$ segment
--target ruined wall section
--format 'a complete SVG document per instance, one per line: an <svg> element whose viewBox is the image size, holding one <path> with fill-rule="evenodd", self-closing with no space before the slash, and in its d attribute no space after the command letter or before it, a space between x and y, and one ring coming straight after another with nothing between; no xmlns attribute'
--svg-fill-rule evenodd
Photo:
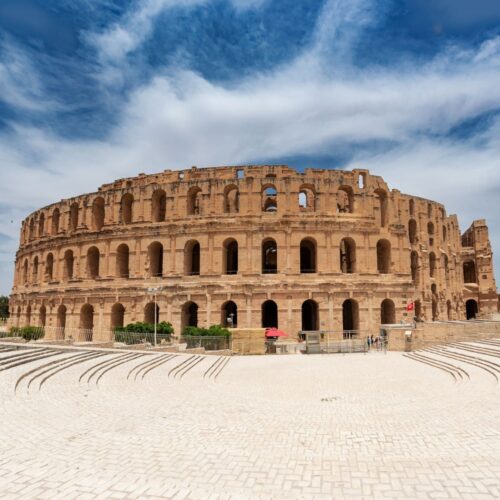
<svg viewBox="0 0 500 500"><path fill-rule="evenodd" d="M479 315L484 317L497 312L498 306L498 298L493 268L493 255L489 238L488 228L484 219L474 221L470 227L462 234L462 246L461 257L464 279L464 299L466 302L470 300L476 301L478 305Z"/></svg>

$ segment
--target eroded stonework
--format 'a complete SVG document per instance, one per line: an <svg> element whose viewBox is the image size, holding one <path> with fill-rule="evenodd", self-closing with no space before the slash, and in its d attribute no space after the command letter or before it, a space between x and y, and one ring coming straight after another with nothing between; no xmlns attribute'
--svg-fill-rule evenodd
<svg viewBox="0 0 500 500"><path fill-rule="evenodd" d="M231 324L246 328L275 325L293 335L302 330L356 331L364 334L377 333L380 324L413 320L413 316L428 320L443 320L485 316L497 311L497 299L487 227L484 220L475 221L462 237L456 215L447 215L443 204L390 190L384 180L366 170L345 171L307 168L303 174L286 166L246 166L166 171L153 175L143 174L104 185L96 192L61 201L34 212L23 222L10 304L12 324L53 326L53 337L64 338L86 332L87 339L107 339L114 327L134 321L154 322L155 309L150 287L162 287L157 294L158 321L170 321L178 334L187 325ZM415 302L415 311L406 312L407 303Z"/></svg>

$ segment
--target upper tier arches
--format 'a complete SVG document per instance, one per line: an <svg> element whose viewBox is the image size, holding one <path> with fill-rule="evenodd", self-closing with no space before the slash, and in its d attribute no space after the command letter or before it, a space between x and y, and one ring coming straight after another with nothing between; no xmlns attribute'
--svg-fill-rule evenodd
<svg viewBox="0 0 500 500"><path fill-rule="evenodd" d="M442 204L402 194L397 190L391 191L381 177L372 175L366 170L345 171L324 169L307 169L302 173L285 166L250 166L246 167L223 167L177 171L166 171L160 174L148 175L142 174L135 178L122 179L101 187L98 191L58 202L31 214L23 223L21 233L21 248L40 240L58 237L70 237L78 233L106 232L113 231L119 226L135 226L155 224L168 224L178 220L203 217L212 218L235 217L314 217L318 215L333 218L341 222L351 219L364 219L379 228L389 229L391 225L407 224L409 216L417 220L419 228L432 222L444 241L453 229Z"/></svg>

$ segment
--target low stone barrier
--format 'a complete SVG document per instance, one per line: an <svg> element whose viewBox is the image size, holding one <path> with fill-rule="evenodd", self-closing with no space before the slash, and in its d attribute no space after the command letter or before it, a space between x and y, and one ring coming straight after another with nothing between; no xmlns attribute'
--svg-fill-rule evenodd
<svg viewBox="0 0 500 500"><path fill-rule="evenodd" d="M500 339L500 321L471 321L424 322L413 325L385 325L381 328L386 329L388 341L388 349L395 351L408 351L420 349L433 345L487 339L496 337Z"/></svg>
<svg viewBox="0 0 500 500"><path fill-rule="evenodd" d="M234 328L230 330L232 337L232 350L234 354L265 354L266 348L265 328Z"/></svg>

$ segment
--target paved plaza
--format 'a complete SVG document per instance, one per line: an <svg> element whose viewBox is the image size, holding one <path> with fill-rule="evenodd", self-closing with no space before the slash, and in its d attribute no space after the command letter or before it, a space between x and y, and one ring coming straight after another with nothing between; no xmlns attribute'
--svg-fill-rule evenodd
<svg viewBox="0 0 500 500"><path fill-rule="evenodd" d="M500 498L500 404L498 378L500 347L495 341L489 344L465 344L442 353L427 352L423 358L413 360L400 353L231 357L42 347L19 350L0 345L1 436L0 447L0 498L70 499L117 498L450 498Z"/></svg>

